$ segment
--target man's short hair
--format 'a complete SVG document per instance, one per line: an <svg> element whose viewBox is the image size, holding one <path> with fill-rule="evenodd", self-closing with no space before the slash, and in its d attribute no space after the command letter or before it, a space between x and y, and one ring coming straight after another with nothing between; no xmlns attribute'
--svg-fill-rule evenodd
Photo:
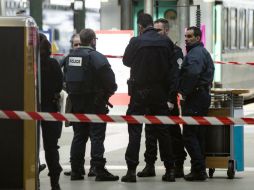
<svg viewBox="0 0 254 190"><path fill-rule="evenodd" d="M164 28L169 30L169 24L168 20L163 18L160 18L156 20L155 19L154 24L158 23L162 23L164 26Z"/></svg>
<svg viewBox="0 0 254 190"><path fill-rule="evenodd" d="M201 29L195 26L190 26L192 27L188 27L187 30L193 30L194 34L195 37L199 36L201 40L202 35L202 31L200 30Z"/></svg>
<svg viewBox="0 0 254 190"><path fill-rule="evenodd" d="M76 33L72 35L70 41L72 47L73 43L74 38L79 37L80 37L80 35Z"/></svg>
<svg viewBox="0 0 254 190"><path fill-rule="evenodd" d="M88 29L82 29L80 33L80 36L81 44L85 46L89 46L92 41L92 40L96 38L96 36L95 32L91 29L87 28Z"/></svg>
<svg viewBox="0 0 254 190"><path fill-rule="evenodd" d="M143 28L147 28L149 26L153 26L153 20L151 15L145 13L141 13L138 18L137 23L138 24L142 26Z"/></svg>

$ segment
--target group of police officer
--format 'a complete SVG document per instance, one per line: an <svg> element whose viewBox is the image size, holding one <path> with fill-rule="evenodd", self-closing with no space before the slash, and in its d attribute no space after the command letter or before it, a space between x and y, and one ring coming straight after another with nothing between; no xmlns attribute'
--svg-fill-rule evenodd
<svg viewBox="0 0 254 190"><path fill-rule="evenodd" d="M182 114L186 116L203 116L207 114L211 99L210 94L214 70L213 62L210 55L204 47L201 41L202 34L199 28L195 27L188 28L185 34L187 54L184 59L181 49L172 42L168 36L169 24L167 20L161 19L154 22L150 14L140 14L137 23L139 27L139 36L131 39L125 51L123 58L123 64L130 68L130 77L128 81L128 92L131 98L126 115L179 115L177 100L177 93L181 101ZM96 50L96 33L90 29L84 29L79 33L80 41L78 48L73 48L63 62L66 89L72 105L71 113L108 114L108 98L113 95L117 88L114 74L106 57ZM197 125L184 125L182 135L180 125L160 125L146 124L145 129L146 137L145 168L137 174L140 177L156 176L154 164L157 158L157 139L159 144L160 156L165 165L166 171L162 177L162 181L174 182L176 178L184 177L187 181L200 180L205 180L207 176L205 168L204 139L204 127ZM86 143L89 137L91 141L91 163L90 176L96 176L95 181L115 181L120 179L105 169L104 146L106 123L86 123L72 122L74 135L71 147L71 172L65 174L71 176L71 180L84 180L84 160ZM129 141L125 156L128 169L126 175L122 177L121 182L136 182L136 170L139 160L139 154L142 128L142 124L128 124ZM184 175L183 166L186 155L185 147L191 158L191 171L188 175Z"/></svg>

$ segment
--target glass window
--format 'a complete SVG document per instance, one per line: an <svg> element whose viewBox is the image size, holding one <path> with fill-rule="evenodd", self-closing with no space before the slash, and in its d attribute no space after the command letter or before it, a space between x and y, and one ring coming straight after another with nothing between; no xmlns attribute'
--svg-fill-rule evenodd
<svg viewBox="0 0 254 190"><path fill-rule="evenodd" d="M223 39L223 49L228 49L230 44L229 41L230 43L229 36L229 25L228 21L229 23L229 17L228 19L229 15L228 12L228 8L224 8L223 14L224 18L223 16L224 24L224 29L223 36L224 34Z"/></svg>
<svg viewBox="0 0 254 190"><path fill-rule="evenodd" d="M253 16L254 12L253 10L249 10L249 14L248 17L249 15L248 24L248 35L249 33L248 38L248 45L250 48L253 47L254 43L253 45L254 37L253 29L254 21Z"/></svg>
<svg viewBox="0 0 254 190"><path fill-rule="evenodd" d="M240 15L239 13L240 18L239 16L240 21L239 32L240 36L239 41L240 39L240 48L245 48L247 47L246 38L247 34L246 21L246 10L244 9L240 9Z"/></svg>
<svg viewBox="0 0 254 190"><path fill-rule="evenodd" d="M236 49L237 47L237 9L235 8L231 8L230 11L230 37L231 47L232 49Z"/></svg>

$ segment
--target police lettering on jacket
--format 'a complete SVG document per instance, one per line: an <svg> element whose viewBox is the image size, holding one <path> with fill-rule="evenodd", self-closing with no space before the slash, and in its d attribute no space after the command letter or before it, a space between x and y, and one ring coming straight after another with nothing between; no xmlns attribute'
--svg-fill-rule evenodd
<svg viewBox="0 0 254 190"><path fill-rule="evenodd" d="M67 65L72 66L82 66L82 58L80 57L69 57L69 64Z"/></svg>

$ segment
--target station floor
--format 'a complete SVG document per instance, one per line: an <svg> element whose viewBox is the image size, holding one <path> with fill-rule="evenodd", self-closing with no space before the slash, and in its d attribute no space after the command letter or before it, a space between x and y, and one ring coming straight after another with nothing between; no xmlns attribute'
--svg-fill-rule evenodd
<svg viewBox="0 0 254 190"><path fill-rule="evenodd" d="M226 169L215 169L214 177L202 182L188 182L181 178L176 180L176 182L163 182L161 178L165 171L162 163L159 157L156 163L156 177L142 178L137 178L137 183L124 183L120 181L112 182L96 182L94 177L89 177L86 175L84 180L80 181L71 181L69 176L65 176L62 172L60 179L60 185L63 190L88 190L92 189L99 190L144 190L151 189L162 190L166 189L177 190L185 189L192 190L249 190L253 189L254 183L254 155L253 151L254 143L254 125L249 125L244 127L244 158L245 172L236 172L234 179L227 179L227 173ZM112 124L108 124L105 142L105 156L107 160L106 168L112 173L121 177L126 174L127 169L125 164L124 155L128 141L128 137L127 124ZM73 135L72 128L63 127L62 137L59 142L60 147L60 162L64 171L69 171L70 167L69 158L70 146ZM46 168L40 175L40 190L50 190L49 178L47 175L48 172ZM143 154L145 150L144 141L145 141L143 132L140 153L140 163L137 171L140 171L145 165ZM244 107L245 117L254 117L254 104ZM85 170L87 174L89 169L90 153L90 142L87 143ZM114 109L110 114L124 114L126 108L119 107ZM185 174L189 173L190 167L189 157L185 162ZM41 147L40 156L41 163L45 163L43 147L42 149Z"/></svg>
<svg viewBox="0 0 254 190"><path fill-rule="evenodd" d="M90 178L86 177L84 181L70 181L69 178L62 175L60 182L62 190L84 190L84 189L88 190L92 189L97 190L131 190L129 189L136 190L145 190L149 189L164 190L164 189L179 190L185 189L192 190L221 190L219 189L228 190L249 190L253 189L254 181L253 182L254 176L254 171L249 171L242 173L237 173L236 177L232 180L226 179L225 176L225 171L218 171L215 177L204 182L187 182L183 179L177 179L175 183L161 182L161 176L164 171L162 170L157 170L157 176L150 178L139 178L137 183L124 183L119 181L117 182L95 182L94 178ZM49 182L46 176L42 176L41 181L41 190L50 190ZM123 175L126 170L122 170L116 169L118 170L111 170L114 174Z"/></svg>

